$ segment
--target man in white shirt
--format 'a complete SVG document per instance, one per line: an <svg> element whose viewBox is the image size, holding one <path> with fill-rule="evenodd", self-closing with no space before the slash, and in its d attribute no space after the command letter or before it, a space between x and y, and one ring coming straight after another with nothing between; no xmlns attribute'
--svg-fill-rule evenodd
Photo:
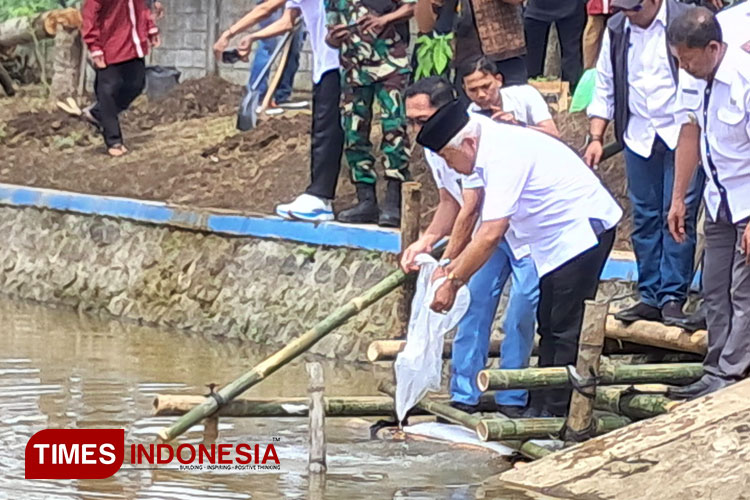
<svg viewBox="0 0 750 500"><path fill-rule="evenodd" d="M340 93L339 60L338 51L328 46L325 42L327 31L323 0L287 0L285 9L280 18L269 25L244 37L239 44L240 52L249 53L255 41L276 37L292 29L297 18L301 15L308 31L313 54L313 117L311 133L311 181L306 191L290 203L281 204L276 207L276 214L282 217L313 221L329 221L334 219L332 203L340 169L344 138L341 126L339 101ZM249 22L256 21L256 17L251 13L244 18L243 29L249 27ZM259 11L260 15L265 15L268 9ZM275 5L274 0L269 0L269 7Z"/></svg>
<svg viewBox="0 0 750 500"><path fill-rule="evenodd" d="M612 0L611 5L618 12L608 22L597 67L596 91L588 110L590 121L589 143L583 158L590 167L597 167L602 155L602 142L608 122L614 119L617 141L624 145L629 195L633 212L632 241L638 267L638 286L640 300L635 306L619 312L615 317L626 322L642 319L674 324L685 319L682 309L692 280L694 249L696 238L695 223L704 179L700 171L693 181L686 199L688 210L686 219L688 239L685 245L678 245L669 237L666 220L670 204L674 172L674 154L680 129L675 117L680 109L676 97L678 71L676 59L669 53L666 37L666 29L675 16L692 7L673 0Z"/></svg>
<svg viewBox="0 0 750 500"><path fill-rule="evenodd" d="M471 298L469 309L459 323L453 343L452 357L451 398L453 406L470 413L476 412L481 392L475 383L478 372L486 367L491 332L502 292L509 277L513 277L503 328L505 335L501 348L500 369L517 369L527 367L533 346L535 321L539 292L536 269L527 249L523 249L515 255L504 240L486 263L468 282ZM450 234L449 244L443 254L442 267L438 268L433 279L444 276L444 266L460 254L468 243L479 216L484 195L484 188L478 176L464 176L449 168L443 159L429 149L425 149L425 156L439 190L440 200L431 224L419 240L406 249L402 258L402 268L407 272L414 269L413 260L418 254L426 251L442 238ZM453 85L446 79L436 76L420 80L407 89L404 97L407 104L407 118L417 125L433 116L440 107L453 101L455 97ZM538 101L526 102L520 94L496 104L492 114L500 112L511 115L504 120L542 127L557 132L546 104L537 91ZM528 395L526 390L497 391L495 398L499 411L510 417L520 416L527 404ZM494 92L498 94L498 81L493 63L485 59L481 64L489 79ZM477 72L470 69L467 79ZM533 114L528 110L534 108Z"/></svg>
<svg viewBox="0 0 750 500"><path fill-rule="evenodd" d="M495 122L486 117L468 114L459 100L444 106L424 123L416 140L424 147L437 152L450 168L463 175L475 175L480 179L485 192L479 228L461 254L445 266L447 280L437 291L432 307L436 311L448 310L452 306L457 289L468 281L488 260L504 237L514 255L527 245L541 280L537 317L540 336L540 366L563 366L575 363L585 300L595 296L601 272L614 240L615 228L623 213L612 197L576 154L562 142L543 133L514 125ZM545 390L532 393L527 415L563 415L567 411L570 390Z"/></svg>
<svg viewBox="0 0 750 500"><path fill-rule="evenodd" d="M750 368L750 216L750 47L730 46L722 41L722 27L711 12L703 8L695 8L676 19L668 31L671 46L678 57L682 68L694 77L701 79L700 84L681 76L680 98L685 104L686 111L680 117L682 128L678 152L672 205L669 216L669 228L677 242L685 242L685 193L697 164L699 151L708 181L704 196L706 207L703 291L708 329L708 349L704 364L705 375L697 382L689 386L672 390L672 396L694 398L707 394L746 377Z"/></svg>

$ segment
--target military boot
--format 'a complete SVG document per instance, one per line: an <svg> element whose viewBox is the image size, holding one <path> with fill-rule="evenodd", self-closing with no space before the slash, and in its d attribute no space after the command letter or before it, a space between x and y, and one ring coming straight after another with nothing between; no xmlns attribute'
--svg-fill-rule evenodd
<svg viewBox="0 0 750 500"><path fill-rule="evenodd" d="M375 184L360 183L355 183L357 193L358 203L354 206L340 212L337 217L338 221L346 223L374 223L378 222L378 217L379 211L376 197Z"/></svg>
<svg viewBox="0 0 750 500"><path fill-rule="evenodd" d="M402 181L390 179L388 181L385 202L379 215L378 224L384 227L400 227L401 213L401 193Z"/></svg>

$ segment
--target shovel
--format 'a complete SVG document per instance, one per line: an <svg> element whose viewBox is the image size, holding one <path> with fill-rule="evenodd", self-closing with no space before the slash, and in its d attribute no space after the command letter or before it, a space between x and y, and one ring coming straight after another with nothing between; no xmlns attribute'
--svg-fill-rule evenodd
<svg viewBox="0 0 750 500"><path fill-rule="evenodd" d="M257 114L256 110L259 102L259 96L257 90L262 80L269 72L273 64L297 28L296 27L284 34L276 46L268 61L254 82L251 83L251 87L241 101L238 112L237 123L237 128L241 131L247 131L253 129L257 124Z"/></svg>

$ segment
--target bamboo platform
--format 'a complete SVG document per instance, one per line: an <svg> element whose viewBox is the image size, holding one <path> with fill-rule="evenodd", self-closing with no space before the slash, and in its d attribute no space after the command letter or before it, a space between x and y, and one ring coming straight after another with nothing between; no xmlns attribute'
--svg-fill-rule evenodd
<svg viewBox="0 0 750 500"><path fill-rule="evenodd" d="M542 492L549 498L588 498L628 500L657 499L665 500L693 498L739 499L745 497L750 486L750 397L750 380L745 380L711 395L675 407L669 413L635 423L561 451L518 469L510 470L485 482L483 488L483 498L501 498L513 489Z"/></svg>

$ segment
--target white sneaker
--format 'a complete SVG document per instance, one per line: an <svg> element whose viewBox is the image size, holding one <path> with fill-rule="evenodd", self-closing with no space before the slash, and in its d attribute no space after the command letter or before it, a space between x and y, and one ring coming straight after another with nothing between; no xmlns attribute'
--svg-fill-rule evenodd
<svg viewBox="0 0 750 500"><path fill-rule="evenodd" d="M309 221L330 221L334 220L334 216L331 201L307 194L301 194L295 200L290 203L276 205L276 214L285 219L295 219Z"/></svg>
<svg viewBox="0 0 750 500"><path fill-rule="evenodd" d="M310 102L306 100L301 100L299 101L288 101L276 104L277 107L289 109L302 109L310 107Z"/></svg>

